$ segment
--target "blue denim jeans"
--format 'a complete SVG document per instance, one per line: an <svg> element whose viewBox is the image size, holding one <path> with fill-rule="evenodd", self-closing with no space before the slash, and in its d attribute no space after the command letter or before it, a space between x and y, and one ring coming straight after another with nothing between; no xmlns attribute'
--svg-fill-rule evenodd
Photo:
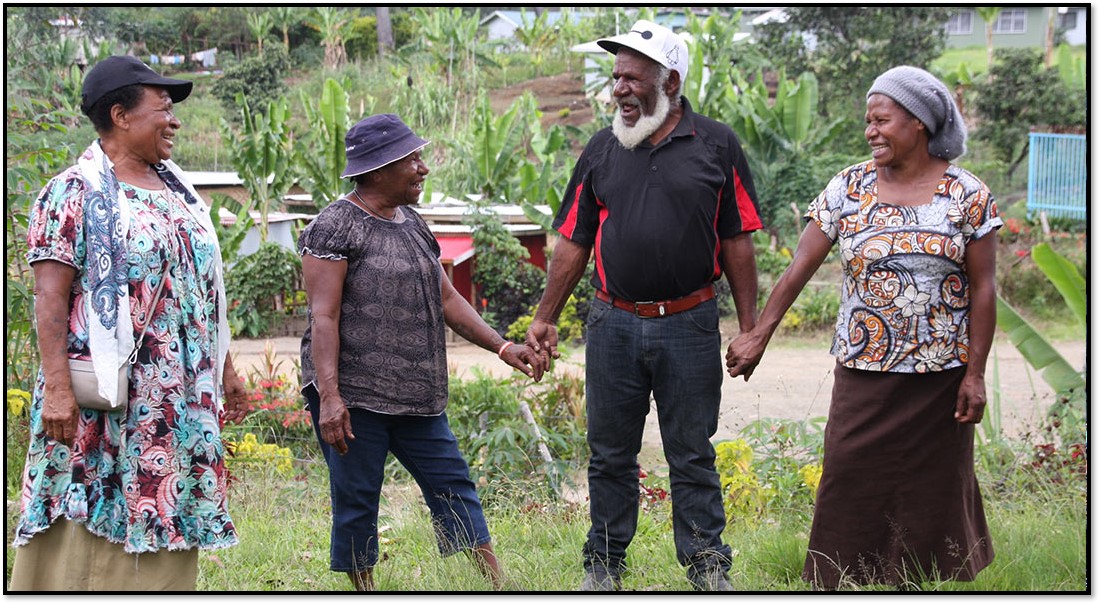
<svg viewBox="0 0 1100 604"><path fill-rule="evenodd" d="M429 510L441 554L445 556L489 542L490 536L475 486L469 477L469 468L461 455L445 414L438 416L402 416L381 414L361 409L349 409L355 440L348 440L348 453L340 455L321 439L317 426L319 418L319 397L314 385L309 385L303 391L308 404L318 440L330 472L330 494L332 506L330 570L342 572L362 571L375 566L378 558L377 517L387 455L390 451L417 481Z"/></svg>
<svg viewBox="0 0 1100 604"><path fill-rule="evenodd" d="M588 472L591 526L583 552L585 569L601 565L617 577L625 569L625 552L636 531L639 506L638 456L652 392L656 405L665 458L669 465L674 538L678 561L688 568L688 576L717 567L728 572L732 550L721 541L725 517L711 436L716 432L723 377L717 304L713 299L684 312L659 318L641 318L594 298L589 312L586 351L586 384L588 439L591 454Z"/></svg>

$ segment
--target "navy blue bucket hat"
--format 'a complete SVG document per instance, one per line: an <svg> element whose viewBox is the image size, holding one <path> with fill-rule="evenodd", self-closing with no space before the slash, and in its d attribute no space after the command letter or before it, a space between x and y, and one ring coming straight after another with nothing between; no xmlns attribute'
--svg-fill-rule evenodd
<svg viewBox="0 0 1100 604"><path fill-rule="evenodd" d="M379 114L364 118L349 129L345 137L347 162L342 177L347 178L370 172L399 160L426 146L430 142L419 137L395 114Z"/></svg>
<svg viewBox="0 0 1100 604"><path fill-rule="evenodd" d="M175 79L162 76L154 71L140 60L132 56L111 56L94 65L85 76L82 89L81 109L87 114L95 104L107 93L135 84L140 84L161 87L167 90L173 103L179 103L189 96L193 87L193 81Z"/></svg>

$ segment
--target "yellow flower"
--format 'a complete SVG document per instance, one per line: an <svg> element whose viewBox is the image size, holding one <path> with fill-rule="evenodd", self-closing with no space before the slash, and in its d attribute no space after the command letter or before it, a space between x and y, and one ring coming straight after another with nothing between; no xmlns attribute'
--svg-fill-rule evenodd
<svg viewBox="0 0 1100 604"><path fill-rule="evenodd" d="M715 445L716 459L716 467L721 475L751 472L751 464L753 456L753 450L744 439L722 441Z"/></svg>
<svg viewBox="0 0 1100 604"><path fill-rule="evenodd" d="M810 464L800 468L799 473L804 485L809 488L813 497L815 498L822 474L822 466L818 464Z"/></svg>
<svg viewBox="0 0 1100 604"><path fill-rule="evenodd" d="M7 404L9 413L15 416L20 416L26 406L30 404L31 398L31 394L26 391L18 389L9 389L7 392Z"/></svg>
<svg viewBox="0 0 1100 604"><path fill-rule="evenodd" d="M277 472L284 474L290 474L293 469L293 457L292 452L289 448L267 443L260 443L254 433L245 433L240 443L229 441L228 446L235 454L226 461L233 466L248 465L259 467L269 463L274 466Z"/></svg>

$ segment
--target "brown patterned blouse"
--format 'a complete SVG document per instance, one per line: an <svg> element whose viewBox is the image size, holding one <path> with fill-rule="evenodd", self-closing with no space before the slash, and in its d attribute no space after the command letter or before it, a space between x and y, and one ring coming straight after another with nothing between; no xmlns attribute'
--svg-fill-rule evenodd
<svg viewBox="0 0 1100 604"><path fill-rule="evenodd" d="M440 249L426 222L413 210L401 206L393 222L376 218L346 199L340 199L325 208L299 236L299 254L348 263L341 304L338 380L341 397L347 406L386 414L431 416L443 413L446 404L448 379L441 286ZM302 387L317 380L312 355L312 309L301 347Z"/></svg>

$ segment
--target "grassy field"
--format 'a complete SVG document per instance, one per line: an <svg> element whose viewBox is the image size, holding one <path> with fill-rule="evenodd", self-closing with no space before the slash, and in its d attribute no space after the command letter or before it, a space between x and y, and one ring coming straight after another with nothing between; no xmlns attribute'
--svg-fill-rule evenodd
<svg viewBox="0 0 1100 604"><path fill-rule="evenodd" d="M328 527L327 488L323 466L314 466L304 479L286 479L264 469L242 475L233 488L231 508L241 537L241 546L201 555L199 588L205 591L351 591L346 576L328 571ZM986 508L997 558L973 583L930 581L909 588L937 592L998 592L1081 591L1088 589L1086 543L1087 504L1082 492L1073 493L1053 487L1017 493L1011 499L986 492ZM584 576L579 554L589 525L585 508L549 501L536 507L494 505L486 510L498 557L517 590L537 592L574 590ZM442 559L437 552L426 510L412 485L389 487L381 518L381 560L374 573L381 591L485 591L491 588L462 554ZM729 577L737 590L749 592L802 592L810 589L800 578L809 527L809 510L789 510L759 523L734 522L723 535L736 554ZM675 558L667 504L647 507L640 515L638 533L629 550L624 589L632 591L685 591L691 588ZM859 591L894 591L884 586L855 588Z"/></svg>
<svg viewBox="0 0 1100 604"><path fill-rule="evenodd" d="M966 64L972 73L985 73L988 69L988 56L987 49L982 45L962 48L947 48L940 57L932 62L931 66L933 70L944 72L954 70L961 64ZM1088 58L1086 46L1071 46L1070 51L1073 58ZM994 46L995 51L998 46Z"/></svg>
<svg viewBox="0 0 1100 604"><path fill-rule="evenodd" d="M996 554L994 562L971 583L930 580L909 588L937 592L1081 592L1088 589L1088 497L1087 462L1069 464L1068 450L1052 449L1042 464L1035 445L1053 437L1036 425L1028 438L989 445L980 437L976 451L978 475ZM312 592L351 591L346 576L329 571L330 514L327 471L311 439L300 437L279 442L293 449L293 462L281 468L272 457L253 461L231 460L230 510L240 537L239 546L200 554L199 590L205 592ZM580 552L589 526L585 499L555 497L544 480L497 473L481 491L498 556L515 589L536 593L574 590L583 578ZM404 470L390 468L379 517L382 556L374 574L380 591L484 591L491 588L464 555L440 558L425 507L415 484ZM808 497L774 497L758 516L732 515L723 539L735 550L730 579L737 590L755 593L810 591L800 577L813 510ZM691 589L675 557L668 500L643 500L636 537L629 550L623 588L634 591L676 592ZM8 417L6 448L7 478L6 541L10 545L18 513L19 475L25 443L25 417ZM758 452L751 465L763 480L765 468L780 459ZM7 584L16 552L9 546L5 555ZM583 471L583 454L570 461L573 473ZM851 591L893 591L884 586L853 587ZM805 339L821 347L818 335ZM460 416L457 407L448 415Z"/></svg>

